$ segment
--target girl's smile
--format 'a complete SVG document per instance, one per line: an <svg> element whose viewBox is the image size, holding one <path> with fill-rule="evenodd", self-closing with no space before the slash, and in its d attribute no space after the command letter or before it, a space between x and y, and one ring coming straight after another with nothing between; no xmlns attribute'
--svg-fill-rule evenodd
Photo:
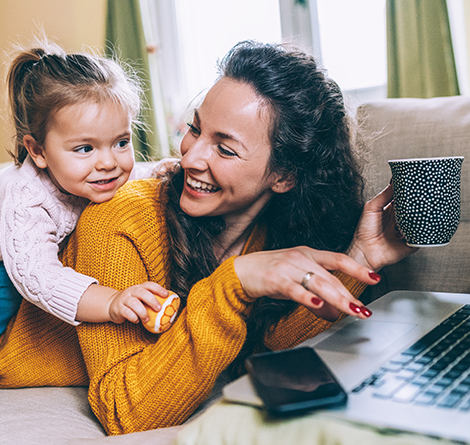
<svg viewBox="0 0 470 445"><path fill-rule="evenodd" d="M52 181L62 192L86 198L93 202L98 203L111 199L119 188L127 182L134 165L134 155L131 140L131 119L127 111L121 107L112 103L99 104L94 102L85 102L63 107L57 111L53 117L43 146L39 146L30 135L25 136L25 146L29 146L28 151L38 167L46 169Z"/></svg>

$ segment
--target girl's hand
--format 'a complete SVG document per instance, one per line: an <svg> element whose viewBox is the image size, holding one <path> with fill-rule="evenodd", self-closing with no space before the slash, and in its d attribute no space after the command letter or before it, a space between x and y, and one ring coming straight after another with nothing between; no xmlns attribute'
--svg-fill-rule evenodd
<svg viewBox="0 0 470 445"><path fill-rule="evenodd" d="M383 267L389 265L394 264L409 255L417 251L419 249L407 246L401 234L396 227L393 208L393 189L391 184L371 200L366 203L355 233L353 240L348 250L347 254L361 264L377 272Z"/></svg>
<svg viewBox="0 0 470 445"><path fill-rule="evenodd" d="M109 321L116 323L121 323L127 320L133 323L140 322L145 323L150 319L145 305L157 312L162 308L155 295L158 295L164 298L168 297L169 292L157 283L150 282L146 282L142 284L132 286L122 291L116 291L109 299Z"/></svg>
<svg viewBox="0 0 470 445"><path fill-rule="evenodd" d="M336 320L340 311L361 318L367 318L372 314L360 301L353 297L340 281L328 271L339 270L367 284L376 284L380 278L377 274L353 260L344 254L317 250L307 247L296 247L289 249L259 252L237 257L235 261L235 270L247 295L256 298L267 296L273 298L290 299L303 305L320 317L332 321ZM306 275L309 271L312 275Z"/></svg>

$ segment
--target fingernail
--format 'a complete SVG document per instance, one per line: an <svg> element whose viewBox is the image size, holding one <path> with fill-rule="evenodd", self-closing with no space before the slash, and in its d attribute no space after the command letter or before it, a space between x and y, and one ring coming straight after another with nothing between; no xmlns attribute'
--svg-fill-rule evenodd
<svg viewBox="0 0 470 445"><path fill-rule="evenodd" d="M372 315L372 311L371 311L364 306L360 308L360 310L364 316L369 317Z"/></svg>
<svg viewBox="0 0 470 445"><path fill-rule="evenodd" d="M378 274L372 271L369 272L369 277L375 281L377 281L377 282L381 280L381 276Z"/></svg>
<svg viewBox="0 0 470 445"><path fill-rule="evenodd" d="M320 305L322 301L321 299L320 301L320 299L316 297L312 297L311 300L312 304L316 305Z"/></svg>
<svg viewBox="0 0 470 445"><path fill-rule="evenodd" d="M361 308L353 303L350 303L349 308L350 306L350 309L358 314L361 313Z"/></svg>

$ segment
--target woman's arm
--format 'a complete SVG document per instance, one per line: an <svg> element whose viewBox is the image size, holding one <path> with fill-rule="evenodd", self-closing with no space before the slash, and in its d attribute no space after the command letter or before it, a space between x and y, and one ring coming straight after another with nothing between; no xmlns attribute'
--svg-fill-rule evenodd
<svg viewBox="0 0 470 445"><path fill-rule="evenodd" d="M93 410L109 434L118 434L180 424L200 405L210 392L217 377L235 358L242 346L246 335L244 317L252 300L244 294L234 270L233 259L228 259L212 275L196 284L189 294L186 305L168 332L158 336L148 333L140 324L84 323L76 328L90 379L89 399ZM155 181L141 181L124 186L113 201L87 208L64 253L65 262L82 273L94 275L104 284L120 289L146 281L157 282L166 287L168 281L166 232L155 199Z"/></svg>

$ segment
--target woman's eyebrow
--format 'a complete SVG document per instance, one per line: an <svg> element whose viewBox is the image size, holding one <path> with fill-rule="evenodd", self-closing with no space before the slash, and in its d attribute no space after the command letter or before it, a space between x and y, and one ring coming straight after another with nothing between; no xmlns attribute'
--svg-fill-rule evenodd
<svg viewBox="0 0 470 445"><path fill-rule="evenodd" d="M221 139L232 141L238 144L245 150L247 150L246 146L238 139L232 135L222 132L215 132L214 135L215 136ZM194 114L194 118L200 125L200 118L199 114L197 110L195 110Z"/></svg>

